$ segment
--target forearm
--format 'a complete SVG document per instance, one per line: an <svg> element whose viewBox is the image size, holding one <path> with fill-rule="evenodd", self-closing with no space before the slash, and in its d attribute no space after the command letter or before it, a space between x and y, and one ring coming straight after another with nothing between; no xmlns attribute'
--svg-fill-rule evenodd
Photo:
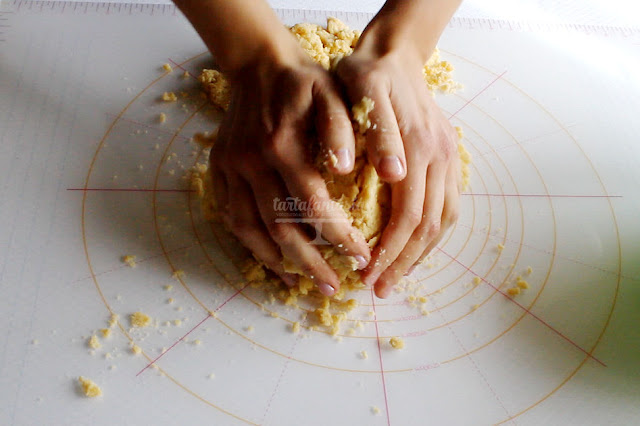
<svg viewBox="0 0 640 426"><path fill-rule="evenodd" d="M409 50L424 62L428 59L436 46L441 34L462 0L389 0L371 22L363 34L360 44L362 48L376 52L381 56L393 51L401 50L405 51Z"/></svg>
<svg viewBox="0 0 640 426"><path fill-rule="evenodd" d="M259 0L174 0L175 4L179 7L192 24L214 56L222 70L229 74L236 72L259 58L277 58L286 60L287 56L295 56L293 52L297 46L293 37L288 33L266 1Z"/></svg>

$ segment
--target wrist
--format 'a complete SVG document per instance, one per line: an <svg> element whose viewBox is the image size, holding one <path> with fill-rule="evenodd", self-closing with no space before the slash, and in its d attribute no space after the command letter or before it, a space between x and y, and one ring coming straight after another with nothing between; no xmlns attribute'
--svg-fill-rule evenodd
<svg viewBox="0 0 640 426"><path fill-rule="evenodd" d="M309 58L300 47L294 37L284 27L282 31L276 34L270 33L258 41L253 41L250 47L244 48L242 54L235 57L233 61L227 61L226 64L220 64L224 71L232 81L239 78L252 69L256 72L268 72L274 69L289 67L293 67L308 62Z"/></svg>

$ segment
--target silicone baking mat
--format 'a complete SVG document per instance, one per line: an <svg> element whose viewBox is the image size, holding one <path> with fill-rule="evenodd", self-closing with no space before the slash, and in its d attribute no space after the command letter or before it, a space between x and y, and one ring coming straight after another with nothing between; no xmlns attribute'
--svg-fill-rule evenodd
<svg viewBox="0 0 640 426"><path fill-rule="evenodd" d="M463 127L465 144L473 156L471 187L462 197L462 217L431 256L407 281L411 290L379 301L367 290L354 294L359 303L336 338L308 327L303 319L300 334L290 330L311 306L285 307L244 283L233 262L239 249L224 231L205 222L184 175L203 155L191 139L194 132L213 129L220 116L200 96L196 75L211 59L187 22L169 5L4 1L0 10L0 179L0 284L1 288L0 423L5 424L298 424L632 424L640 414L640 257L638 143L640 37L637 27L538 25L504 20L455 18L440 41L441 55L455 66L454 78L465 86L454 95L437 95L437 100L455 125ZM277 11L286 24L337 17L361 29L371 14L284 9ZM97 382L105 394L93 400L82 396L76 382L80 374ZM137 310L150 315L155 326L130 330L128 316ZM505 294L521 275L530 287L514 298ZM121 317L110 338L100 336L112 312ZM396 351L387 343L391 336L402 336L407 347ZM98 332L101 348L87 348L87 338ZM178 94L178 102L158 101L166 90ZM135 269L122 262L122 255L136 255ZM133 343L143 352L132 354Z"/></svg>

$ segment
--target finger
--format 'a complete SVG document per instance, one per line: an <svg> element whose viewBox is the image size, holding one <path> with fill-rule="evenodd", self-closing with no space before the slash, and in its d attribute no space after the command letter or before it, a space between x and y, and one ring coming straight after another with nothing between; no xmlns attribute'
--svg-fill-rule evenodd
<svg viewBox="0 0 640 426"><path fill-rule="evenodd" d="M316 231L332 245L339 254L356 257L359 269L364 269L370 258L370 250L361 232L352 225L347 215L340 205L331 199L324 180L320 174L306 159L307 154L304 144L299 142L305 140L304 134L291 126L283 126L274 133L271 149L267 153L267 159L277 169L286 185L289 194L297 200L303 209L302 213L309 219L308 223L316 227Z"/></svg>
<svg viewBox="0 0 640 426"><path fill-rule="evenodd" d="M365 133L367 152L369 160L374 166L381 178L385 181L392 183L400 181L407 175L407 161L405 157L405 152L396 116L390 100L388 90L381 85L371 87L368 94L361 90L350 94L354 107L358 109L358 105L366 96L373 100L374 104L373 109L367 114L372 126Z"/></svg>
<svg viewBox="0 0 640 426"><path fill-rule="evenodd" d="M444 235L445 231L457 222L459 214L460 196L458 183L459 179L459 174L457 168L451 166L446 182L444 204L442 216L442 229L439 238L437 238L428 245L416 263L422 263L429 254L437 245L441 240Z"/></svg>
<svg viewBox="0 0 640 426"><path fill-rule="evenodd" d="M228 213L224 217L225 224L244 246L251 250L254 256L271 270L281 277L285 284L291 287L297 284L297 278L294 274L286 273L282 263L282 256L278 247L269 235L262 222L250 186L236 174L236 176L230 180L229 191L235 195L229 199Z"/></svg>
<svg viewBox="0 0 640 426"><path fill-rule="evenodd" d="M338 90L334 83L330 86L313 89L318 92L314 94L316 113L316 126L318 133L319 143L322 148L322 152L326 157L326 163L332 172L338 174L349 174L353 169L355 158L355 143L353 127L344 103L338 94Z"/></svg>
<svg viewBox="0 0 640 426"><path fill-rule="evenodd" d="M301 269L305 275L312 279L322 293L327 296L333 296L340 287L340 283L335 272L327 263L316 246L310 243L310 239L299 224L299 218L290 216L279 217L274 205L280 200L286 200L287 193L283 183L275 173L269 171L260 173L260 179L252 180L251 185L262 220L270 236L280 248L282 255L291 261Z"/></svg>
<svg viewBox="0 0 640 426"><path fill-rule="evenodd" d="M398 257L380 276L375 284L376 295L383 298L387 297L393 287L417 261L428 246L438 242L442 235L442 221L445 193L445 181L446 171L440 171L445 168L436 164L429 167L426 179L426 195L424 203L424 211L421 222L412 234L410 239Z"/></svg>
<svg viewBox="0 0 640 426"><path fill-rule="evenodd" d="M215 205L215 209L218 213L223 214L227 211L228 205L228 197L227 182L225 177L212 158L210 164L211 174L211 184L213 189L213 193Z"/></svg>
<svg viewBox="0 0 640 426"><path fill-rule="evenodd" d="M425 195L425 164L410 164L409 174L405 180L392 186L392 201L391 214L388 224L382 234L380 243L374 251L369 266L364 272L363 281L366 285L373 286L381 275L398 257L422 220Z"/></svg>

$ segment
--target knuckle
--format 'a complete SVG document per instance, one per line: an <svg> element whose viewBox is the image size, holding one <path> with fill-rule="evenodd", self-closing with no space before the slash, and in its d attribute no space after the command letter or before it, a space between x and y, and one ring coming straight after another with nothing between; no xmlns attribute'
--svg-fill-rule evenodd
<svg viewBox="0 0 640 426"><path fill-rule="evenodd" d="M404 219L408 226L412 227L414 229L419 226L423 219L423 212L421 208L411 207L404 210Z"/></svg>
<svg viewBox="0 0 640 426"><path fill-rule="evenodd" d="M267 227L269 233L273 239L281 245L286 244L290 242L293 236L294 228L289 224L273 222Z"/></svg>
<svg viewBox="0 0 640 426"><path fill-rule="evenodd" d="M437 237L440 233L441 229L441 222L438 220L433 220L435 221L428 222L426 229L427 236L431 239L433 239Z"/></svg>
<svg viewBox="0 0 640 426"><path fill-rule="evenodd" d="M244 240L252 235L255 229L254 224L242 217L238 216L232 216L228 215L226 221L227 225L231 232L235 235Z"/></svg>
<svg viewBox="0 0 640 426"><path fill-rule="evenodd" d="M273 164L285 164L291 156L289 147L287 141L287 137L283 130L279 129L276 129L273 134L266 138L265 139L262 149L264 155L267 160Z"/></svg>

